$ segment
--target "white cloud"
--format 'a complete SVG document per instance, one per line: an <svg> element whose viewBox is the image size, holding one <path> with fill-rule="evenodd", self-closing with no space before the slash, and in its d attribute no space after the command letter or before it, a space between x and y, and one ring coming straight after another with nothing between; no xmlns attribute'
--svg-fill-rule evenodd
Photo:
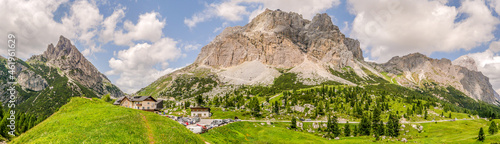
<svg viewBox="0 0 500 144"><path fill-rule="evenodd" d="M478 70L482 72L484 75L488 77L494 89L496 89L498 93L500 89L500 73L499 75L500 69L500 56L497 52L494 51L500 49L500 44L499 46L500 41L495 41L497 42L492 42L489 49L483 52L468 54L471 57L476 61L476 63Z"/></svg>
<svg viewBox="0 0 500 144"><path fill-rule="evenodd" d="M18 42L17 47L22 48L17 51L18 57L25 59L33 55L42 53L47 47L48 43L53 43L58 41L60 34L74 41L74 43L78 42L84 46L79 48L83 49L82 54L89 56L96 52L102 52L103 50L96 42L105 24L102 22L104 18L100 12L95 1L79 0L69 2L66 0L50 0L44 1L32 0L26 1L8 0L0 3L0 13L4 13L0 17L3 21L0 25L0 33L14 33ZM70 10L62 15L60 22L54 20L54 13L59 7L67 4ZM0 45L6 45L6 41L0 41ZM109 17L105 19L111 19Z"/></svg>
<svg viewBox="0 0 500 144"><path fill-rule="evenodd" d="M124 12L126 8L117 8L119 9L115 9L111 16L107 17L102 23L103 27L103 29L100 34L100 41L104 43L106 43L113 40L117 23L121 22L121 19L123 19L125 15L125 12Z"/></svg>
<svg viewBox="0 0 500 144"><path fill-rule="evenodd" d="M131 21L125 21L124 24L124 29L128 32L126 33L125 33L121 30L117 31L114 36L115 36L114 40L115 44L120 45L134 45L133 41L146 40L146 41L155 42L161 39L163 34L162 30L166 24L165 19L161 20L158 18L161 18L160 14L156 12L152 12L143 14L139 16L138 24L134 25Z"/></svg>
<svg viewBox="0 0 500 144"><path fill-rule="evenodd" d="M118 75L120 76L118 80L116 80L116 85L120 87L123 90L128 93L132 93L148 85L155 80L160 77L173 71L175 69L167 68L170 64L166 61L171 61L177 59L181 54L181 50L177 46L178 42L170 38L163 38L158 41L152 44L147 43L137 44L133 46L128 49L119 51L117 54L117 58L111 58L109 61L109 66L113 69L105 73L108 75Z"/></svg>
<svg viewBox="0 0 500 144"><path fill-rule="evenodd" d="M490 45L489 50L490 50L495 53L500 52L500 41L493 41Z"/></svg>
<svg viewBox="0 0 500 144"><path fill-rule="evenodd" d="M98 33L101 21L103 20L103 15L101 15L97 6L95 2L91 2L84 0L80 0L74 2L71 6L70 11L70 15L61 19L62 23L68 30L72 32L68 35L64 35L71 39L77 39L88 47L81 53L85 55L90 55L94 53L104 51L100 47L95 45L94 39Z"/></svg>
<svg viewBox="0 0 500 144"><path fill-rule="evenodd" d="M196 50L202 46L201 44L185 44L183 47L185 51L191 51Z"/></svg>
<svg viewBox="0 0 500 144"><path fill-rule="evenodd" d="M221 26L214 29L213 33L216 33L222 30L228 26L229 26L229 23L227 22L223 22L223 24Z"/></svg>
<svg viewBox="0 0 500 144"><path fill-rule="evenodd" d="M496 0L488 0L489 4L490 2L490 7L491 7L495 10L498 15L500 15L500 1Z"/></svg>
<svg viewBox="0 0 500 144"><path fill-rule="evenodd" d="M228 21L238 21L243 20L244 16L249 16L248 19L250 20L265 10L265 8L274 9L280 9L286 11L291 11L296 12L303 15L305 19L310 19L316 14L324 11L329 8L336 6L340 4L340 0L277 0L270 1L268 0L229 0L221 3L214 3L206 5L206 9L199 13L194 14L191 18L185 18L184 22L189 28L193 28L199 23L216 17ZM257 6L256 10L250 11L248 9Z"/></svg>
<svg viewBox="0 0 500 144"><path fill-rule="evenodd" d="M16 54L21 58L27 58L34 54L40 54L47 48L48 42L56 42L61 34L69 34L70 32L64 25L53 20L54 15L53 14L62 3L66 3L66 0L29 1L5 0L0 3L0 18L2 21L0 24L0 34L5 35L8 33L14 33L16 36L18 50ZM0 43L2 51L6 49L5 45L7 45L6 40L1 40Z"/></svg>
<svg viewBox="0 0 500 144"><path fill-rule="evenodd" d="M429 54L436 51L447 52L455 51L460 49L469 50L486 42L491 41L494 37L493 32L500 21L494 17L483 0L466 0L462 2L462 6L458 8L446 5L446 1L422 0L404 0L398 1L376 0L367 1L363 0L349 0L350 12L356 15L352 28L351 35L361 41L363 50L369 53L372 58L379 62L384 62L396 55L404 55L409 53L418 52Z"/></svg>

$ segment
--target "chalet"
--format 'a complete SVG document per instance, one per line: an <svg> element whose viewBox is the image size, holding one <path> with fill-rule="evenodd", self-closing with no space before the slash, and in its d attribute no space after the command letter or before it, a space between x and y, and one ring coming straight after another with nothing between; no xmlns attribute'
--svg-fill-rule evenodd
<svg viewBox="0 0 500 144"><path fill-rule="evenodd" d="M117 99L113 104L129 108L138 109L146 111L158 112L163 108L163 104L162 100L157 100L150 96L137 96L129 97L125 96Z"/></svg>
<svg viewBox="0 0 500 144"><path fill-rule="evenodd" d="M205 117L203 118L209 117L211 116L210 109L211 108L205 107L190 107L191 111L191 116L194 117Z"/></svg>

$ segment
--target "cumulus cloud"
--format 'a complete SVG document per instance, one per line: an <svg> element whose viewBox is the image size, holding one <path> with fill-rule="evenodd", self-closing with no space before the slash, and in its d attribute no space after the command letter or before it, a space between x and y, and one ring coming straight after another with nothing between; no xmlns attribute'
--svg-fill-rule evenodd
<svg viewBox="0 0 500 144"><path fill-rule="evenodd" d="M97 52L102 52L103 50L96 42L102 30L104 17L100 12L95 1L79 0L71 2L64 0L49 0L45 1L31 0L27 1L7 0L0 3L0 13L4 13L0 17L3 21L0 25L0 33L14 33L17 37L19 50L17 51L18 57L25 59L33 55L42 53L47 47L49 43L57 42L60 35L63 35L68 38L83 45L83 49L82 54L87 56ZM54 12L63 4L69 5L69 11L58 21L54 20ZM0 45L6 45L6 41L0 41ZM107 17L106 20L111 18Z"/></svg>
<svg viewBox="0 0 500 144"><path fill-rule="evenodd" d="M29 1L5 0L0 3L0 18L2 21L0 24L0 34L14 33L16 36L18 50L16 54L21 58L27 58L34 54L40 54L47 48L48 42L56 42L61 34L70 34L70 31L64 25L53 20L54 15L53 14L62 3L66 3L66 0ZM0 41L1 49L6 51L6 50L7 40Z"/></svg>
<svg viewBox="0 0 500 144"><path fill-rule="evenodd" d="M111 58L109 61L109 66L113 69L105 73L108 75L118 75L120 76L116 83L121 89L128 93L132 93L148 85L155 80L160 77L173 71L175 69L168 68L169 64L168 61L176 60L181 54L181 50L177 46L178 42L170 38L163 38L152 44L146 43L136 44L128 49L119 51L117 54L117 58Z"/></svg>
<svg viewBox="0 0 500 144"><path fill-rule="evenodd" d="M201 12L195 14L190 18L185 18L184 23L190 28L195 27L198 23L203 22L212 18L220 18L227 21L238 21L243 20L246 15L250 20L262 12L267 8L272 9L280 9L286 11L291 11L296 12L303 15L305 18L310 19L317 13L323 12L325 10L340 4L340 0L310 0L306 1L302 0L275 0L271 1L265 0L230 0L218 3L207 4L205 9ZM253 8L255 10L248 10Z"/></svg>
<svg viewBox="0 0 500 144"><path fill-rule="evenodd" d="M117 23L121 22L121 18L122 20L125 16L125 12L124 12L126 8L117 8L119 9L115 9L111 16L107 17L102 23L103 27L103 29L100 34L100 41L104 43L106 43L113 40L114 38L116 27Z"/></svg>
<svg viewBox="0 0 500 144"><path fill-rule="evenodd" d="M489 4L490 2L490 7L491 7L495 10L498 15L500 15L500 1L496 0L488 0Z"/></svg>
<svg viewBox="0 0 500 144"><path fill-rule="evenodd" d="M418 52L429 54L433 52L449 52L461 49L465 50L469 50L482 44L491 41L494 37L493 33L500 21L494 16L486 4L483 0L464 0L459 8L446 5L446 1L432 0L402 0L398 1L376 0L367 1L363 0L348 0L350 13L356 15L353 23L351 36L359 39L365 52L369 53L371 58L379 62L384 62L397 55L401 56L409 53Z"/></svg>
<svg viewBox="0 0 500 144"><path fill-rule="evenodd" d="M117 31L114 36L114 43L118 45L134 45L133 41L146 40L146 41L155 42L161 39L163 34L162 30L166 24L165 19L159 20L162 18L158 12L151 12L140 15L137 24L134 25L131 21L124 21L124 29L128 32L124 33L122 29ZM115 21L109 20L113 22Z"/></svg>
<svg viewBox="0 0 500 144"><path fill-rule="evenodd" d="M495 41L497 42L493 42L490 44L490 48L483 52L468 54L471 57L476 61L476 63L478 70L482 72L485 76L489 77L490 83L492 84L493 88L497 90L497 93L500 92L500 73L499 75L500 69L500 56L498 53L500 49L500 41Z"/></svg>

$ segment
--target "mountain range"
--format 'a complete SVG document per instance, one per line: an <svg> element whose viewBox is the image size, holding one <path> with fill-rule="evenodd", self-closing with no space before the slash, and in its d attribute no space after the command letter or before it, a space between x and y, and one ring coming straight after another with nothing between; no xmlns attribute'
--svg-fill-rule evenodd
<svg viewBox="0 0 500 144"><path fill-rule="evenodd" d="M391 83L421 91L451 86L471 98L496 105L500 105L500 97L493 89L487 77L477 70L473 58L461 57L454 61L446 59L433 59L419 53L415 53L400 57L396 56L387 62L381 64L365 61L361 50L359 41L345 36L332 22L330 17L326 14L318 14L311 20L304 19L301 15L293 12L285 12L278 10L266 10L244 26L228 27L211 42L202 48L195 62L188 66L161 77L148 86L138 91L134 95L150 95L163 99L188 99L198 95L213 96L220 95L244 86L271 86L281 77L286 77L296 85L311 85L334 84L355 86L372 85L380 83ZM125 95L120 89L111 83L109 79L95 68L66 37L61 36L56 45L50 44L43 54L33 56L25 61L17 59L16 68L18 83L19 99L17 103L22 111L48 116L75 96L99 97L109 93L114 99ZM0 93L5 96L0 98L1 102L6 102L7 88L6 79L7 75L6 59L0 56L2 78L0 88Z"/></svg>
<svg viewBox="0 0 500 144"><path fill-rule="evenodd" d="M255 17L251 22L244 26L228 27L211 42L202 48L194 63L184 68L163 76L148 86L140 90L135 94L142 95L151 95L162 98L175 98L180 99L189 98L199 94L211 96L219 95L243 85L272 85L275 79L286 74L295 75L297 82L307 85L318 85L326 83L333 83L351 85L375 84L383 82L388 82L418 90L424 90L437 87L446 87L450 86L462 92L471 98L496 105L500 105L500 96L493 89L488 78L476 69L473 59L464 60L460 58L453 62L447 59L433 59L419 53L415 53L400 57L396 56L387 62L380 64L364 61L359 41L349 38L342 34L337 26L333 25L331 18L326 14L317 14L311 21L303 18L300 14L268 9Z"/></svg>

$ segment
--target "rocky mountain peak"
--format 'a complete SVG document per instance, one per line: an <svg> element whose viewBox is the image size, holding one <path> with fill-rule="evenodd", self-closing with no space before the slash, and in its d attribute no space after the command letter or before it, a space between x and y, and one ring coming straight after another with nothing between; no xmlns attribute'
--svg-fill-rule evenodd
<svg viewBox="0 0 500 144"><path fill-rule="evenodd" d="M293 30L303 29L306 24L310 23L310 21L302 18L302 15L292 12L286 12L279 10L275 10L275 11L267 9L265 11L254 18L250 23L246 25L248 31L274 32L278 32L283 31L289 29L295 29Z"/></svg>
<svg viewBox="0 0 500 144"><path fill-rule="evenodd" d="M271 10L267 10L255 17L251 22L244 26L228 27L209 44L203 47L195 63L216 67L220 67L225 68L238 65L247 62L257 60L264 64L280 68L292 68L304 62L306 58L312 61L339 68L351 65L354 59L363 59L362 53L360 48L359 41L345 37L332 22L330 17L326 14L317 14L312 21L303 18L302 15L292 12L286 12L279 10Z"/></svg>
<svg viewBox="0 0 500 144"><path fill-rule="evenodd" d="M466 55L465 55L463 56L462 56L453 61L452 64L455 65L461 66L473 71L478 71L477 68L477 67L476 63L474 59Z"/></svg>
<svg viewBox="0 0 500 144"><path fill-rule="evenodd" d="M315 18L314 16L312 20L312 21L308 27L306 27L310 30L315 31L339 31L339 28L332 23L331 18L328 14L324 13L322 14L316 14Z"/></svg>
<svg viewBox="0 0 500 144"><path fill-rule="evenodd" d="M73 80L74 80L85 86L90 88L97 92L100 96L101 95L109 93L114 97L119 97L124 95L124 93L111 83L107 77L98 71L96 67L82 55L78 49L71 43L71 41L63 36L60 36L59 40L56 46L49 44L47 49L42 55L34 56L29 60L35 60L42 61L47 63L47 65L56 67L60 68L63 73Z"/></svg>
<svg viewBox="0 0 500 144"><path fill-rule="evenodd" d="M465 63L470 64L475 62L469 60L470 58L462 57L452 63L450 60L445 58L441 59L433 59L419 53L413 53L402 57L397 56L388 61L387 63L381 64L384 71L401 76L396 78L397 82L403 86L414 87L420 87L425 83L430 81L438 84L442 86L451 86L461 91L473 99L480 100L493 104L500 104L500 98L493 89L489 81L489 78L485 76L480 72L461 66Z"/></svg>

